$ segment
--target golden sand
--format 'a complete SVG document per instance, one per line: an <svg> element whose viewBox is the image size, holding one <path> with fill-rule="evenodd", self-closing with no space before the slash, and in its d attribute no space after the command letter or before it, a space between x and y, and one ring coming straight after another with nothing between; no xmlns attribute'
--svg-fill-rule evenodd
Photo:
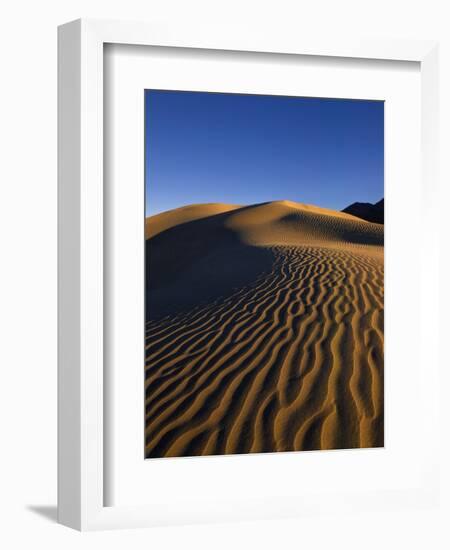
<svg viewBox="0 0 450 550"><path fill-rule="evenodd" d="M384 312L383 245L383 227L340 212L288 201L278 201L245 207L219 204L194 205L160 214L146 219L148 287L146 338L146 457L152 457L370 447L383 446L383 316Z"/></svg>

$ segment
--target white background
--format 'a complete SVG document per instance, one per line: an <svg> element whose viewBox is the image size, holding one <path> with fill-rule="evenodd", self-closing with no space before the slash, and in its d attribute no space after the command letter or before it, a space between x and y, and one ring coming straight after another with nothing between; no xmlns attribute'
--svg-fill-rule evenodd
<svg viewBox="0 0 450 550"><path fill-rule="evenodd" d="M318 34L365 32L370 35L441 39L441 98L450 98L450 48L449 17L444 0L408 1L379 0L375 2L343 0L335 1L212 1L86 0L57 2L17 0L1 7L1 67L0 136L1 234L0 307L1 314L0 453L1 526L0 544L6 548L34 546L45 548L98 548L100 544L114 548L212 548L249 547L268 548L306 545L310 548L392 548L396 547L441 549L450 547L448 528L450 485L448 472L443 471L443 502L440 509L421 512L406 511L395 514L364 515L362 510L353 515L320 517L226 525L78 534L54 523L56 496L56 25L81 16L132 19L177 19L186 23L200 19L207 22L265 26L284 26L296 32L317 27ZM450 381L443 356L440 440L443 464L450 464L450 418L447 398ZM450 248L446 209L450 196L448 183L441 189L443 253L447 256L441 279L450 280L448 257ZM450 104L441 103L442 149L444 160L450 150ZM450 306L448 288L442 288L441 330L448 332L447 312ZM448 165L441 164L442 181L450 182Z"/></svg>

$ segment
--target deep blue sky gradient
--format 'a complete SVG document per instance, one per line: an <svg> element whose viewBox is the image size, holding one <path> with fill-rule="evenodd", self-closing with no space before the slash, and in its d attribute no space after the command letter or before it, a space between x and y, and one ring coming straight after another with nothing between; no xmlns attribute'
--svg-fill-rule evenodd
<svg viewBox="0 0 450 550"><path fill-rule="evenodd" d="M353 202L376 202L384 196L384 103L377 101L345 100L272 96L147 90L145 94L146 200L146 216L189 204L219 202L245 205L283 199L307 203L340 210Z"/></svg>

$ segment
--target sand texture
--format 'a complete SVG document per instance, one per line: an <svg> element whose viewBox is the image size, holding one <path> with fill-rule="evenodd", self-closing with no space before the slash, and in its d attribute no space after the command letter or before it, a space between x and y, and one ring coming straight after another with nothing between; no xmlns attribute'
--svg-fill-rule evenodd
<svg viewBox="0 0 450 550"><path fill-rule="evenodd" d="M145 400L146 458L159 457L376 447L384 445L383 396L384 234L383 225L368 222L345 213L287 201L280 201L243 207L220 204L193 205L154 216L146 219L146 298Z"/></svg>

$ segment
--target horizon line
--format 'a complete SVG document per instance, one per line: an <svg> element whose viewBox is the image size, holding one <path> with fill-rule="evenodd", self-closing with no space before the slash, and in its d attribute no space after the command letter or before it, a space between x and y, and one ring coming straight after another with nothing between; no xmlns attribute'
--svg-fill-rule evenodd
<svg viewBox="0 0 450 550"><path fill-rule="evenodd" d="M189 203L172 208L171 209L158 211L150 214L145 209L145 219L158 215L185 208L195 206L218 205L226 205L239 207L243 208L253 206L260 206L275 203L294 203L300 205L312 206L337 212L343 212L344 209L355 204L363 204L374 205L384 199L384 194L381 198L374 202L365 202L355 201L349 204L340 210L317 204L301 202L289 199L277 199L255 203L243 204L237 203L219 202Z"/></svg>

